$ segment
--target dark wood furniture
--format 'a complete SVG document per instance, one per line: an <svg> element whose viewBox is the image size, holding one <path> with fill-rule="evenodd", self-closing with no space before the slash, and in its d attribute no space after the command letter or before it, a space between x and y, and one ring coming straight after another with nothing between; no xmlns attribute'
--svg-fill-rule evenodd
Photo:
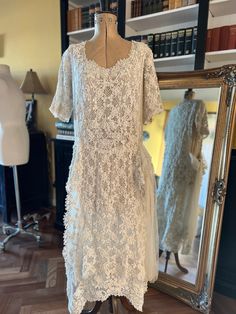
<svg viewBox="0 0 236 314"><path fill-rule="evenodd" d="M54 144L55 166L55 181L54 186L56 189L56 215L55 226L57 229L64 230L63 217L65 209L65 202L66 192L65 187L68 176L70 163L71 163L73 148L73 141L69 140L53 139Z"/></svg>
<svg viewBox="0 0 236 314"><path fill-rule="evenodd" d="M30 135L30 150L29 161L28 163L17 167L18 175L21 206L21 210L22 216L29 213L38 211L40 208L49 206L49 184L48 165L46 135L42 132L32 132ZM0 166L0 211L2 214L4 223L11 223L11 213L16 210L16 205L15 196L12 167ZM12 152L14 154L14 147Z"/></svg>
<svg viewBox="0 0 236 314"><path fill-rule="evenodd" d="M236 299L236 248L235 250L236 238L235 224L236 220L236 195L235 191L236 183L236 149L232 150L229 172L224 212L220 245L219 249L217 266L215 282L215 291L226 296Z"/></svg>

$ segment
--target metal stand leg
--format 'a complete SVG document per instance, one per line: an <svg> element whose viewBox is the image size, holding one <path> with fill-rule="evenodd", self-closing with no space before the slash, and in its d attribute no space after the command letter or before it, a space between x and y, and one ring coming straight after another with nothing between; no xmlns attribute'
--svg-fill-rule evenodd
<svg viewBox="0 0 236 314"><path fill-rule="evenodd" d="M176 263L177 267L181 270L180 271L187 274L188 273L188 269L185 268L180 264L179 257L178 253L174 253Z"/></svg>
<svg viewBox="0 0 236 314"><path fill-rule="evenodd" d="M11 238L15 237L18 233L23 234L27 234L31 236L36 237L35 238L39 244L40 240L40 235L33 232L27 231L25 230L26 228L23 228L22 224L21 213L21 208L19 191L19 187L17 171L17 166L12 166L13 170L14 185L16 201L17 215L17 227L15 227L8 225L3 225L2 230L3 228L3 233L9 235L1 242L0 243L0 250L4 250L6 244ZM30 226L25 226L28 228Z"/></svg>

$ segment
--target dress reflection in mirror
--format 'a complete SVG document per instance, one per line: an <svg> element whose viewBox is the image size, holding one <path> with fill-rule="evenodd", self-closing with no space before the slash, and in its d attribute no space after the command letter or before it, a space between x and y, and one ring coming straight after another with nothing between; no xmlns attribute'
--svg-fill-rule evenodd
<svg viewBox="0 0 236 314"><path fill-rule="evenodd" d="M165 149L161 177L160 177L157 191L159 226L160 248L159 255L166 251L165 273L167 271L168 261L172 252L174 253L176 265L182 272L187 273L187 269L182 267L179 260L179 253L184 254L190 254L196 233L199 210L198 200L199 196L202 178L206 166L201 152L202 146L202 140L209 135L207 116L207 111L204 102L201 100L194 99L194 90L188 89L185 93L183 101L176 106L170 111L165 130Z"/></svg>

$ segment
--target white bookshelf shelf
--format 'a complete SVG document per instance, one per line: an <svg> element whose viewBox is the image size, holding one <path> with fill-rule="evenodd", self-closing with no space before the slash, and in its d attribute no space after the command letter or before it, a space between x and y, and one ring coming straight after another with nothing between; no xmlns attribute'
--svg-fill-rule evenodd
<svg viewBox="0 0 236 314"><path fill-rule="evenodd" d="M69 0L69 4L73 6L80 5L82 5L83 6L92 4L96 2L95 0Z"/></svg>
<svg viewBox="0 0 236 314"><path fill-rule="evenodd" d="M209 9L212 16L212 17L216 17L228 15L236 14L236 1L234 0L213 0L215 1L211 1L210 4Z"/></svg>
<svg viewBox="0 0 236 314"><path fill-rule="evenodd" d="M75 31L71 32L68 32L67 35L71 36L75 39L81 41L86 40L92 37L94 33L94 27L92 28L88 28Z"/></svg>
<svg viewBox="0 0 236 314"><path fill-rule="evenodd" d="M173 57L169 57L165 58L154 59L155 66L159 67L157 68L164 67L181 66L190 65L194 65L195 58L195 54L191 54L189 55L185 55Z"/></svg>
<svg viewBox="0 0 236 314"><path fill-rule="evenodd" d="M206 52L205 58L206 62L210 63L217 62L227 62L227 63L232 61L232 62L236 63L236 49L231 49L233 50L226 50L210 52Z"/></svg>
<svg viewBox="0 0 236 314"><path fill-rule="evenodd" d="M187 22L192 22L196 20L197 22L198 15L198 11L199 5L197 4L180 8L151 14L141 16L132 18L126 20L126 25L135 30L136 31L141 31L159 27L162 27L175 25Z"/></svg>

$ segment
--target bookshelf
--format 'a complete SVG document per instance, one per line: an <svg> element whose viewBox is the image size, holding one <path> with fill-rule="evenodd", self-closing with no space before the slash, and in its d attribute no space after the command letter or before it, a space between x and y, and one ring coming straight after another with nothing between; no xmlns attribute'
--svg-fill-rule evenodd
<svg viewBox="0 0 236 314"><path fill-rule="evenodd" d="M176 67L183 66L181 67L188 65L192 66L194 63L195 55L193 54L189 54L191 55L185 55L173 57L168 57L164 58L154 59L154 63L157 67L158 68ZM171 71L171 69L168 70Z"/></svg>
<svg viewBox="0 0 236 314"><path fill-rule="evenodd" d="M131 0L119 0L120 5L124 4L124 9L123 11L124 15L123 19L120 19L118 14L118 25L122 23L124 24L125 32L125 37L136 35L143 35L152 33L172 31L177 29L193 27L198 25L202 18L199 19L199 4L191 5L175 9L145 15L131 18ZM196 63L195 55L182 55L177 57L172 57L162 58L154 60L156 67L161 69L161 71L169 70L171 67L175 67L176 71L185 70L194 70ZM68 44L64 44L64 49L62 46L62 52L66 49L69 44L87 40L93 36L94 28L90 28L69 32L64 31ZM80 5L88 5L97 1L91 0L87 1L83 0L69 0L71 1L61 0L61 2L67 2L67 9L76 7ZM67 17L65 12L61 14L62 18L67 21ZM208 0L200 0L200 2L208 2ZM201 51L202 49L198 47L197 51ZM197 68L202 68L199 64ZM199 63L203 64L204 60ZM202 59L202 55L198 59ZM64 3L64 10L66 6Z"/></svg>
<svg viewBox="0 0 236 314"><path fill-rule="evenodd" d="M216 17L223 16L227 15L236 14L236 4L235 0L212 0L214 1L210 1L210 6L209 10L212 17Z"/></svg>
<svg viewBox="0 0 236 314"><path fill-rule="evenodd" d="M236 49L232 49L228 50L216 51L210 52L206 52L206 62L211 63L220 62L229 63L236 63Z"/></svg>
<svg viewBox="0 0 236 314"><path fill-rule="evenodd" d="M208 28L209 29L229 25L236 25L236 0L212 0L209 4ZM208 68L212 68L220 66L227 64L231 64L236 63L236 46L235 49L223 50L214 51L206 52L205 57L205 63L204 67L208 69Z"/></svg>
<svg viewBox="0 0 236 314"><path fill-rule="evenodd" d="M140 31L152 29L156 28L169 27L175 26L176 28L180 24L186 23L193 22L197 21L198 15L198 11L199 5L197 4L181 8L160 12L155 13L151 14L127 19L126 21L126 25L136 31Z"/></svg>
<svg viewBox="0 0 236 314"><path fill-rule="evenodd" d="M81 41L86 40L92 37L94 33L94 28L85 28L87 29L83 29L71 32L68 32L67 35L72 37L71 43L72 42L77 42Z"/></svg>

